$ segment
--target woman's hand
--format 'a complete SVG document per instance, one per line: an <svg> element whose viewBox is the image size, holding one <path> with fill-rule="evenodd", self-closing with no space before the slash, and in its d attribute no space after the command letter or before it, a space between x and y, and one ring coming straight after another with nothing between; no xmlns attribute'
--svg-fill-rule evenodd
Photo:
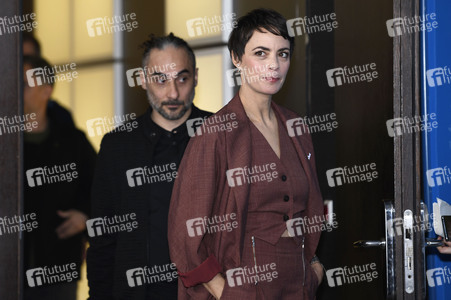
<svg viewBox="0 0 451 300"><path fill-rule="evenodd" d="M448 241L442 241L444 242L444 246L437 247L438 251L443 254L451 254L451 241L447 242ZM439 240L442 240L442 237L439 237Z"/></svg>
<svg viewBox="0 0 451 300"><path fill-rule="evenodd" d="M208 282L207 283L203 283L204 287L216 298L214 299L220 299L222 295L225 285L225 280L219 272L215 277Z"/></svg>
<svg viewBox="0 0 451 300"><path fill-rule="evenodd" d="M311 264L312 267L315 272L317 277L318 277L318 286L320 285L322 281L324 276L324 272L322 264L318 261Z"/></svg>

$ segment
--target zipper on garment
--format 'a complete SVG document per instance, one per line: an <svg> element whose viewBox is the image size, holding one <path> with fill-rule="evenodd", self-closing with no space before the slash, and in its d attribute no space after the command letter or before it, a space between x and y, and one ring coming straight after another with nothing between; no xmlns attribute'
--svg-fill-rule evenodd
<svg viewBox="0 0 451 300"><path fill-rule="evenodd" d="M251 239L253 251L253 256L255 269L255 273L257 280L256 278L255 285L259 284L258 283L257 266L256 260L255 247L255 239L253 235L251 238Z"/></svg>
<svg viewBox="0 0 451 300"><path fill-rule="evenodd" d="M305 286L306 269L305 262L304 246L304 242L305 238L306 237L302 236L302 254L303 270L304 271L303 278L303 286Z"/></svg>

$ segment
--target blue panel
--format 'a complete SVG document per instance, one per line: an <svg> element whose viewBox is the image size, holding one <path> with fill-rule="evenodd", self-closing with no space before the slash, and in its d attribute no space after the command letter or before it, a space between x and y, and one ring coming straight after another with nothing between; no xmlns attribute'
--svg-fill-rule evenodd
<svg viewBox="0 0 451 300"><path fill-rule="evenodd" d="M432 213L432 205L438 198L451 204L451 174L445 175L451 168L451 33L451 0L422 0L422 15L435 13L439 28L429 31L425 30L422 34L421 45L422 64L421 69L422 91L422 114L436 114L437 128L429 132L423 132L423 142L422 146L423 152L423 176L424 198L430 213ZM451 255L442 255L435 249L427 248L427 269L431 278L427 281L428 293L428 299L451 299ZM433 231L428 237L436 237ZM430 170L428 182L427 170ZM436 272L431 272L434 268Z"/></svg>

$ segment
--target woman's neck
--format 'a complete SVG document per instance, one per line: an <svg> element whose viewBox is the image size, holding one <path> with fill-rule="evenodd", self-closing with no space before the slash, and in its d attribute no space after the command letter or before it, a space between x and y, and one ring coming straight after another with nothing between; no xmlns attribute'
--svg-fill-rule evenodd
<svg viewBox="0 0 451 300"><path fill-rule="evenodd" d="M268 124L272 122L274 117L274 113L271 107L271 96L257 93L244 86L242 86L239 91L239 95L245 111L250 120L254 123L264 124Z"/></svg>

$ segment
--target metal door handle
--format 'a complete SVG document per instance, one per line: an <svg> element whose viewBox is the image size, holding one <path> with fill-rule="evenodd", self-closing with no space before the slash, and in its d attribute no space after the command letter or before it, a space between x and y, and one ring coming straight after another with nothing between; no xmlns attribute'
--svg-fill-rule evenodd
<svg viewBox="0 0 451 300"><path fill-rule="evenodd" d="M394 251L394 235L390 233L393 231L393 227L395 212L393 202L389 200L384 200L385 224L385 238L381 240L360 240L353 243L354 248L367 248L376 247L381 248L385 250L386 270L386 299L395 299L395 282Z"/></svg>
<svg viewBox="0 0 451 300"><path fill-rule="evenodd" d="M436 247L443 246L444 244L443 240L430 239L426 239L425 243L425 247Z"/></svg>
<svg viewBox="0 0 451 300"><path fill-rule="evenodd" d="M360 247L364 248L371 247L376 247L385 248L386 244L386 243L384 240L378 241L360 240L355 242L354 241L353 246L356 248L360 248Z"/></svg>

